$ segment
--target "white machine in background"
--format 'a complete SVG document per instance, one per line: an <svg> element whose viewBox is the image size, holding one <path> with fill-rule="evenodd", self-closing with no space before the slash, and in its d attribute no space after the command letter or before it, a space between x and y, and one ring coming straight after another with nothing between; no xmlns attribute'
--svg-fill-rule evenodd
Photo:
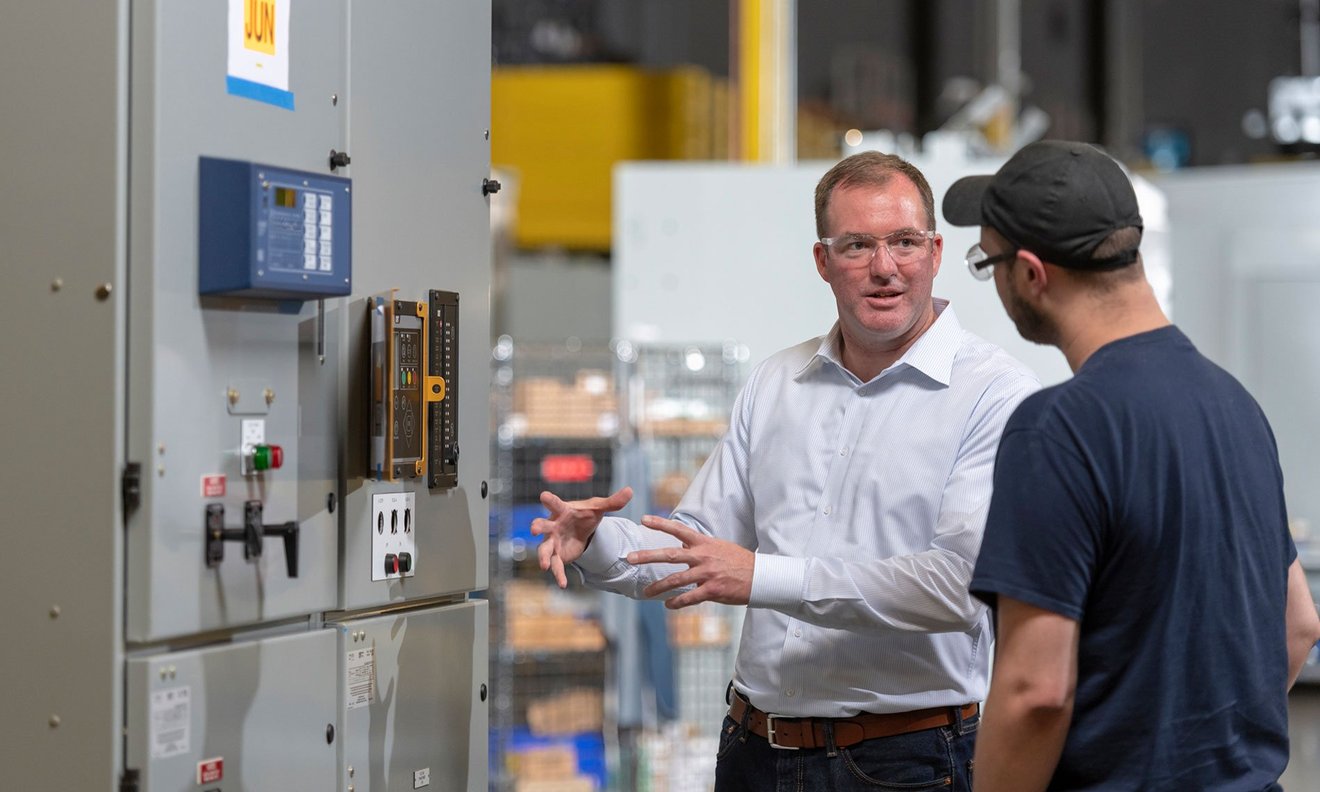
<svg viewBox="0 0 1320 792"><path fill-rule="evenodd" d="M6 314L3 500L9 511L0 587L12 631L0 663L14 683L6 700L5 787L14 789L185 790L474 790L487 788L487 608L470 595L488 582L488 452L490 0L390 3L253 0L194 4L119 0L69 12L31 3L10 9L0 30L0 139L8 156L0 205L5 281L13 300Z"/></svg>
<svg viewBox="0 0 1320 792"><path fill-rule="evenodd" d="M1315 220L1320 201L1320 166L1310 162L1286 165L1210 168L1162 175L1157 185L1167 196L1170 209L1173 273L1177 290L1178 322L1204 353L1239 379L1259 402L1271 423L1278 445L1291 526L1314 593L1320 598L1320 450L1320 312L1320 228ZM1314 654L1301 679L1320 682L1320 655Z"/></svg>
<svg viewBox="0 0 1320 792"><path fill-rule="evenodd" d="M616 336L640 342L681 343L734 339L750 347L752 364L776 351L827 331L837 316L832 293L816 271L811 249L815 240L813 196L816 183L833 162L807 162L786 166L762 166L731 163L649 163L627 163L616 168L614 218L614 327ZM951 301L963 327L999 345L1036 371L1044 384L1056 383L1072 375L1059 351L1023 341L1002 309L992 284L973 279L962 264L967 249L979 239L978 229L950 227L938 212L945 190L963 175L993 173L1004 161L968 157L966 146L948 141L910 159L927 177L935 194L936 228L944 236L943 263L934 284L934 295ZM1148 276L1167 309L1170 291L1166 210L1161 193L1140 177L1134 177L1146 230L1142 249Z"/></svg>
<svg viewBox="0 0 1320 792"><path fill-rule="evenodd" d="M1261 404L1274 429L1284 471L1287 500L1299 534L1320 540L1320 454L1315 443L1320 434L1320 315L1320 228L1315 220L1320 201L1320 167L1310 162L1287 165L1209 168L1162 175L1157 184L1168 198L1172 229L1171 242L1179 324L1205 354L1240 379Z"/></svg>

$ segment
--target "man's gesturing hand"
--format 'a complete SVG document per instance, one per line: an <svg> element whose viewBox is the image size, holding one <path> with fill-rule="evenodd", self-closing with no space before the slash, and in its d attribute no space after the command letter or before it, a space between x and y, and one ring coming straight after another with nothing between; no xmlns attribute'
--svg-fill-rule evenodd
<svg viewBox="0 0 1320 792"><path fill-rule="evenodd" d="M680 522L647 515L642 521L643 526L666 533L678 539L683 546L631 552L627 558L628 563L636 565L650 563L685 564L689 569L674 573L648 586L643 593L648 597L655 597L669 591L691 585L696 587L665 601L668 608L677 609L705 601L744 606L749 602L755 559L753 552L733 543L707 536L692 529Z"/></svg>
<svg viewBox="0 0 1320 792"><path fill-rule="evenodd" d="M625 487L605 498L596 497L578 501L565 502L551 492L543 492L540 497L541 504L549 511L549 518L537 518L531 523L531 534L544 537L538 549L538 560L541 568L552 572L560 588L567 588L565 566L579 559L605 513L621 510L631 499L633 493L631 487Z"/></svg>

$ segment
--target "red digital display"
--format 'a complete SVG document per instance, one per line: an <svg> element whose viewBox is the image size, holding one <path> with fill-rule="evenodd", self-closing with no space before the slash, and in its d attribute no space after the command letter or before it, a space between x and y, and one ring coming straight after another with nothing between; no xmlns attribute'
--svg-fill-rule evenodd
<svg viewBox="0 0 1320 792"><path fill-rule="evenodd" d="M540 468L542 480L552 483L578 483L590 481L596 472L596 464L590 456L582 455L551 455L542 458Z"/></svg>

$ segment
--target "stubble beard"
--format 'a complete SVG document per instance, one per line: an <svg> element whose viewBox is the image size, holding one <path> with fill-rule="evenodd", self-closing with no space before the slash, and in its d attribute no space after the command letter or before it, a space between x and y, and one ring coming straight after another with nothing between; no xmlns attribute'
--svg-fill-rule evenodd
<svg viewBox="0 0 1320 792"><path fill-rule="evenodd" d="M1042 345L1055 345L1058 336L1057 329L1046 316L1025 300L1014 290L1010 288L1008 292L1009 298L1006 310L1019 333L1025 340Z"/></svg>

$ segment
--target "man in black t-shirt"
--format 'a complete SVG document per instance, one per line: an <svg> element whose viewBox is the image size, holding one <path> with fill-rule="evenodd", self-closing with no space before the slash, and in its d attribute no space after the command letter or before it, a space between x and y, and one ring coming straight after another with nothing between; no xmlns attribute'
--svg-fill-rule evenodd
<svg viewBox="0 0 1320 792"><path fill-rule="evenodd" d="M1027 398L1009 419L998 451L990 513L970 590L997 608L996 662L975 758L976 790L1274 790L1288 759L1287 692L1320 633L1320 625L1288 529L1277 450L1263 411L1235 379L1205 358L1165 316L1146 281L1138 249L1143 225L1130 182L1116 162L1090 145L1049 141L1025 147L992 176L968 177L954 184L944 199L944 215L954 225L981 225L981 242L967 254L972 274L993 280L1003 305L1025 339L1059 347L1076 376Z"/></svg>

